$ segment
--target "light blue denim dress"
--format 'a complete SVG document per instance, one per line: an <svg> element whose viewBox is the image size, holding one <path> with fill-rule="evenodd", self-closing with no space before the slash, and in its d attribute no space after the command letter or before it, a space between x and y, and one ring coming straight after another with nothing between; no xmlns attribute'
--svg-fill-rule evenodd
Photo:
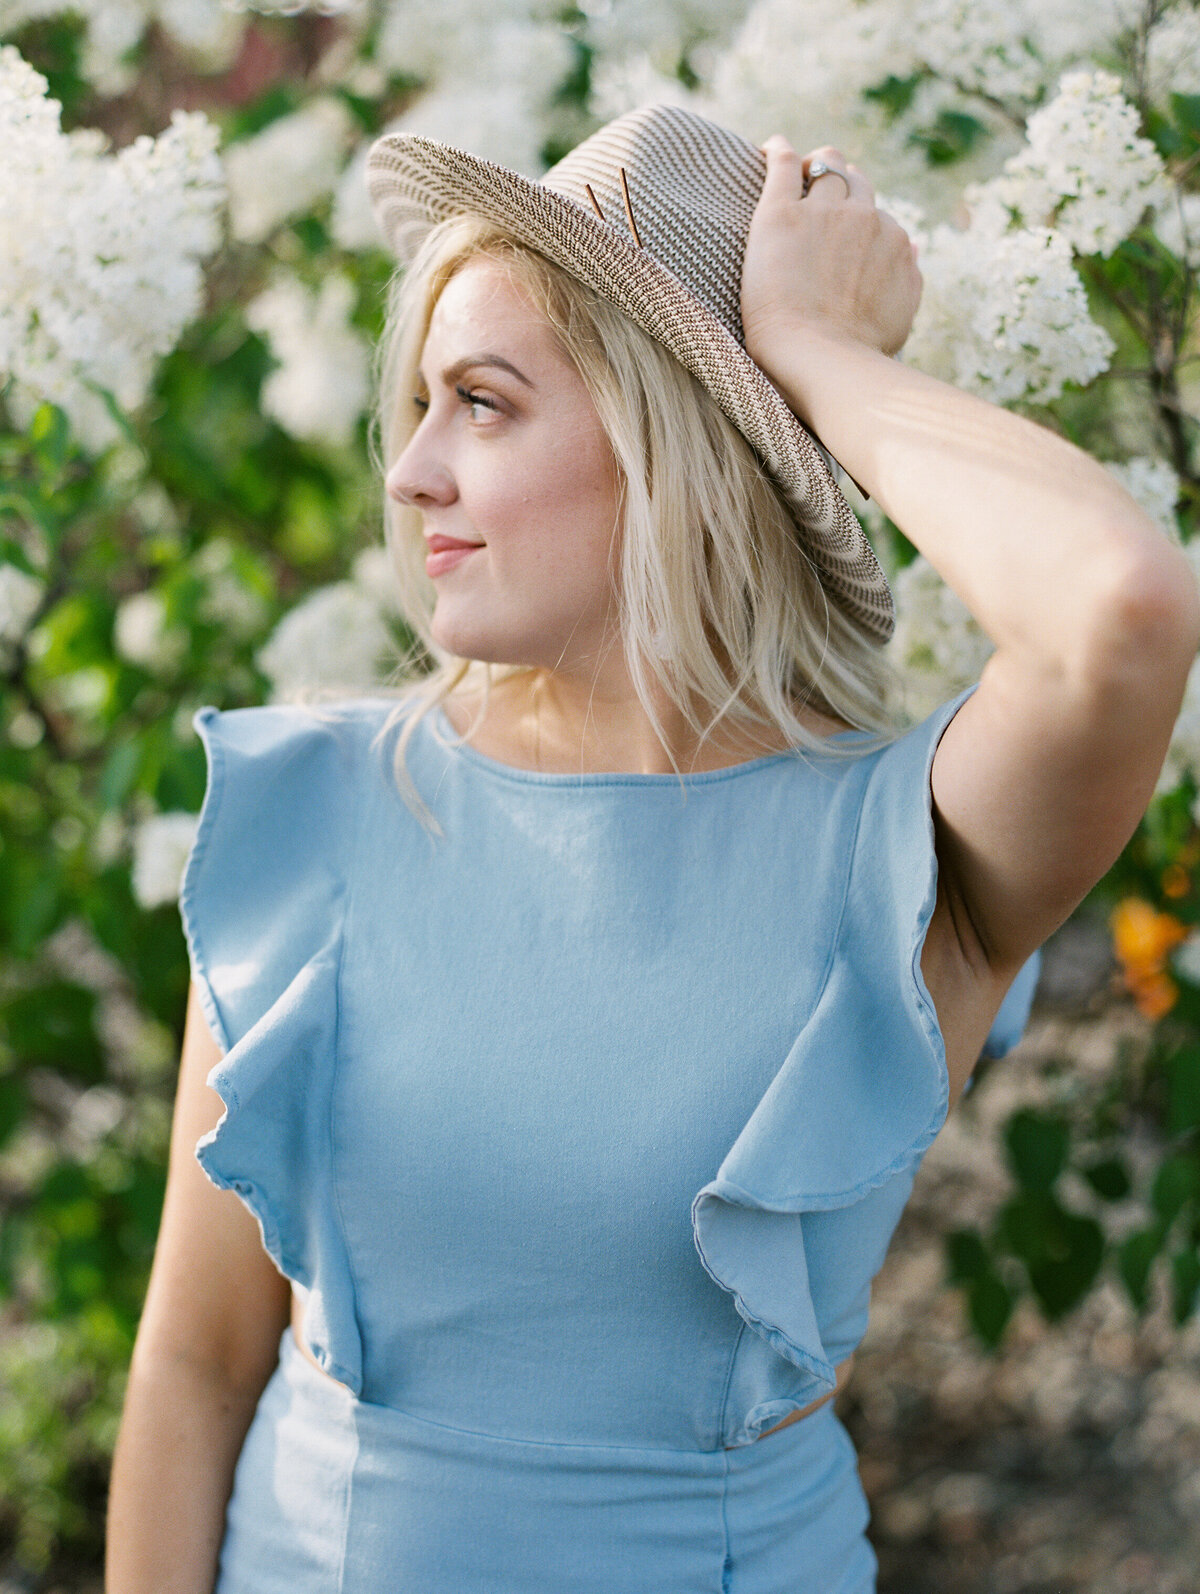
<svg viewBox="0 0 1200 1594"><path fill-rule="evenodd" d="M265 1247L304 1304L304 1339L328 1377L303 1358L287 1330L238 1460L221 1553L218 1594L870 1594L876 1573L853 1449L832 1405L757 1442L758 1436L825 1392L866 1329L869 1288L949 1097L942 1039L919 963L937 883L928 779L934 748L965 692L892 744L852 760L779 754L693 777L518 770L460 745L440 712L415 726L408 767L446 834L432 838L402 801L391 773L391 738L374 743L391 703L361 698L320 717L299 706L198 713L210 782L180 898L194 977L224 1058L209 1077L228 1110L195 1151L211 1181L237 1192L260 1223ZM1001 1055L1022 1032L1038 969L1034 958L1008 996L987 1047Z"/></svg>

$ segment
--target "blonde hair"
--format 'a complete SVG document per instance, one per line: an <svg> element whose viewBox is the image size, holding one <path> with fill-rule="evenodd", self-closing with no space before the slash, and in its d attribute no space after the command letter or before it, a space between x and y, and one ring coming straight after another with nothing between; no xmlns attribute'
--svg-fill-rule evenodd
<svg viewBox="0 0 1200 1594"><path fill-rule="evenodd" d="M885 705L894 672L866 631L829 600L799 540L786 506L750 446L703 387L660 345L602 296L492 223L464 214L432 228L408 271L393 276L377 358L380 405L372 433L372 454L381 475L403 450L420 420L411 396L432 311L450 278L470 260L482 256L501 264L551 325L586 386L615 455L620 481L619 627L627 668L652 725L666 745L651 691L651 675L702 742L722 722L743 729L775 728L799 751L858 756L895 732ZM481 719L493 684L533 669L462 659L439 648L429 632L436 594L425 572L420 512L385 498L385 533L398 583L399 613L416 642L394 671L389 688L404 697L384 720L377 742L404 720L394 753L395 776L403 798L427 827L442 832L411 781L404 755L416 724L463 682L482 689ZM808 730L797 714L805 703L877 736L872 742L829 743Z"/></svg>

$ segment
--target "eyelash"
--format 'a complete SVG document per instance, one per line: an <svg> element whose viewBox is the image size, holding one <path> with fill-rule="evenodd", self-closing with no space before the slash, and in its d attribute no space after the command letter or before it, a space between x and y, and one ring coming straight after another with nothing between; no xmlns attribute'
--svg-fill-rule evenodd
<svg viewBox="0 0 1200 1594"><path fill-rule="evenodd" d="M498 413L500 408L496 403L458 384L455 389L456 394L462 401L472 407L479 406ZM429 399L414 395L413 402L418 411L424 414L429 408Z"/></svg>

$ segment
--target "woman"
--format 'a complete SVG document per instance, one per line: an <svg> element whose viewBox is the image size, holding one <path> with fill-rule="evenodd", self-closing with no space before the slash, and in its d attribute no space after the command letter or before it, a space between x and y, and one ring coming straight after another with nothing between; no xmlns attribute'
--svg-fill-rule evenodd
<svg viewBox="0 0 1200 1594"><path fill-rule="evenodd" d="M438 666L427 684L318 713L279 708L197 716L210 757L209 793L181 899L194 969L162 1227L111 1481L109 1591L413 1591L423 1594L869 1594L875 1574L852 1449L830 1403L865 1328L867 1295L921 1158L982 1051L1002 1052L1023 1025L1037 949L1117 857L1152 794L1200 635L1197 597L1186 563L1102 467L1047 431L895 363L920 297L913 250L856 168L830 147L801 158L777 137L760 152L685 111L657 106L604 128L537 185L417 138L384 138L372 153L371 191L393 246L414 258L386 343L383 420L389 528L407 612ZM891 595L814 436L935 565L996 645L980 684L904 734L890 734L880 701Z"/></svg>

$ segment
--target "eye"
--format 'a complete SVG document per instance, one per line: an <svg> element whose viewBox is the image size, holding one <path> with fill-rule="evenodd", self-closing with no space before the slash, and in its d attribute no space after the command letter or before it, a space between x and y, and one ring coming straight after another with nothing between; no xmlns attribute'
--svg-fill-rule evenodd
<svg viewBox="0 0 1200 1594"><path fill-rule="evenodd" d="M429 405L429 399L420 395L414 395L412 398L412 403L415 409L422 415L428 411Z"/></svg>
<svg viewBox="0 0 1200 1594"><path fill-rule="evenodd" d="M455 390L457 395L463 403L473 408L480 407L497 414L499 407L495 402L460 385Z"/></svg>

